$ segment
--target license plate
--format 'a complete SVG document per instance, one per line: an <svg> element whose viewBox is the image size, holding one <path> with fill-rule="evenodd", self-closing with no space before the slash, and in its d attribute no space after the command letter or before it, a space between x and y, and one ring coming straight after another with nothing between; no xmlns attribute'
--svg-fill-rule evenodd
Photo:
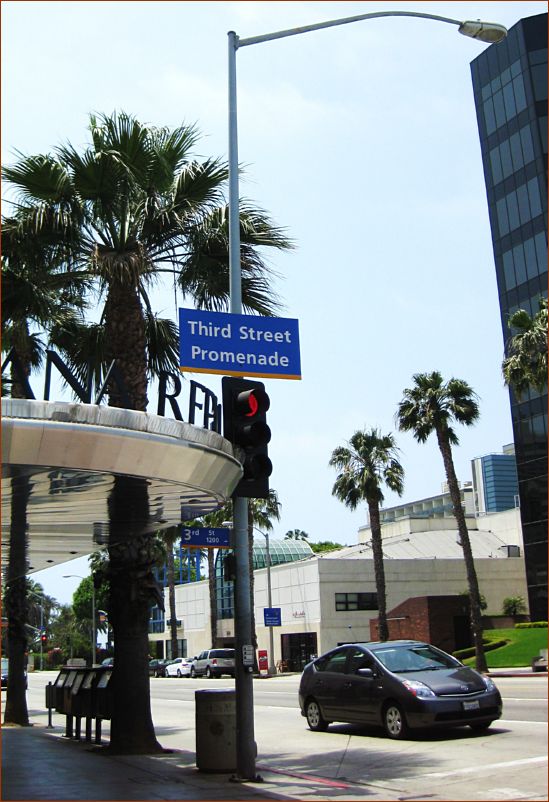
<svg viewBox="0 0 549 802"><path fill-rule="evenodd" d="M478 709L479 707L479 701L477 700L475 701L467 701L463 702L463 709L467 711L467 710L471 710Z"/></svg>

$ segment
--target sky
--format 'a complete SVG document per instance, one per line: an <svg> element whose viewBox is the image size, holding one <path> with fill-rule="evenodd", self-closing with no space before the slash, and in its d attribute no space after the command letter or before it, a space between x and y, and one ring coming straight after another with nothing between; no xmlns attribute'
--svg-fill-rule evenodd
<svg viewBox="0 0 549 802"><path fill-rule="evenodd" d="M480 418L476 426L460 429L454 459L459 480L471 481L471 458L499 451L513 439L508 394L501 377L503 344L484 180L469 63L488 46L459 35L455 26L425 19L389 18L371 20L242 48L237 54L239 162L246 167L239 191L285 228L297 247L288 253L267 255L283 305L279 316L299 319L302 381L265 380L270 400L272 484L281 502L281 519L273 525L272 537L282 537L289 529L303 529L312 541L357 542L357 529L366 522L366 505L350 511L331 492L337 474L328 464L333 449L346 443L356 430L374 427L396 436L406 482L401 499L387 490L384 507L437 495L445 478L440 453L433 437L424 446L397 430L393 415L414 373L434 371L467 381L479 395ZM18 154L47 153L66 141L85 147L89 114L124 110L146 123L169 127L196 123L202 135L195 156L227 158L227 31L234 30L242 38L358 14L391 9L417 11L460 19L483 19L512 27L520 18L547 11L546 2L314 2L34 2L2 0L2 162L11 164ZM86 558L32 575L57 600L68 603L80 579L62 579L63 574L89 574ZM177 322L177 303L171 287L159 287L154 296L156 312ZM221 396L220 377L200 375L193 377Z"/></svg>

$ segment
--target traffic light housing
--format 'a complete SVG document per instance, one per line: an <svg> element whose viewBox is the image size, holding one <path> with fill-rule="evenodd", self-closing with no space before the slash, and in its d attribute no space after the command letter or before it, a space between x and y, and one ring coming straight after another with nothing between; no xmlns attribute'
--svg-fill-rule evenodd
<svg viewBox="0 0 549 802"><path fill-rule="evenodd" d="M272 464L268 456L268 444L271 438L271 432L266 420L266 414L270 405L270 400L261 382L233 377L223 377L222 384L223 417L224 435L241 453L237 455L243 464L244 475L234 492L234 497L257 498L267 498L269 494L269 477L272 472Z"/></svg>
<svg viewBox="0 0 549 802"><path fill-rule="evenodd" d="M236 578L236 558L234 553L228 553L223 559L223 578L225 582L233 581L234 582Z"/></svg>
<svg viewBox="0 0 549 802"><path fill-rule="evenodd" d="M43 631L40 637L41 641L43 644L47 642L47 634L44 632Z"/></svg>

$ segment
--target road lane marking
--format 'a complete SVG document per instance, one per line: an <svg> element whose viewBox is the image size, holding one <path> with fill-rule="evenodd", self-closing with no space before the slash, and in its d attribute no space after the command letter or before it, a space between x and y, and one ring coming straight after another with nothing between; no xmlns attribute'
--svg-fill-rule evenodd
<svg viewBox="0 0 549 802"><path fill-rule="evenodd" d="M540 756L538 757L528 758L517 760L483 765L482 767L477 766L458 769L446 772L427 773L422 775L423 777L436 778L443 778L455 776L457 774L463 774L478 773L481 768L484 772L497 769L509 768L536 763L541 763L549 761L547 756Z"/></svg>

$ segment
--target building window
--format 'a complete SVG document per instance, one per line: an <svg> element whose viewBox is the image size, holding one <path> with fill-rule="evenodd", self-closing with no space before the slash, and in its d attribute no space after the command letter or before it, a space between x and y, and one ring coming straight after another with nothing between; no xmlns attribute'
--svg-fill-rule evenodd
<svg viewBox="0 0 549 802"><path fill-rule="evenodd" d="M335 593L335 607L336 611L378 610L377 593Z"/></svg>

